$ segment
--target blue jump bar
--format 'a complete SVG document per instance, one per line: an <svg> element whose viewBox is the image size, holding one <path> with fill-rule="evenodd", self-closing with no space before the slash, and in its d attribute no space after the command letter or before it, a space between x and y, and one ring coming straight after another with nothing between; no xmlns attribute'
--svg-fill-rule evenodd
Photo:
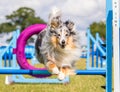
<svg viewBox="0 0 120 92"><path fill-rule="evenodd" d="M106 75L106 71L104 70L76 70L76 75Z"/></svg>
<svg viewBox="0 0 120 92"><path fill-rule="evenodd" d="M31 70L17 69L0 69L0 74L24 74L37 75L52 75L46 70Z"/></svg>
<svg viewBox="0 0 120 92"><path fill-rule="evenodd" d="M37 75L37 74L40 75L50 75L50 73L46 70L31 70L17 69L0 69L0 74L24 74ZM76 70L76 74L79 75L106 75L106 71L104 70Z"/></svg>

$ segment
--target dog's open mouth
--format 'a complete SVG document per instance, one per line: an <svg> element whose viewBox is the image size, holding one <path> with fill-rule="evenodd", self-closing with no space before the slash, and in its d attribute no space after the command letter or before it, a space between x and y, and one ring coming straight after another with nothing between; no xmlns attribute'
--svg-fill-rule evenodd
<svg viewBox="0 0 120 92"><path fill-rule="evenodd" d="M65 47L65 44L59 44L62 49L66 48Z"/></svg>
<svg viewBox="0 0 120 92"><path fill-rule="evenodd" d="M61 45L61 48L65 48L65 45Z"/></svg>

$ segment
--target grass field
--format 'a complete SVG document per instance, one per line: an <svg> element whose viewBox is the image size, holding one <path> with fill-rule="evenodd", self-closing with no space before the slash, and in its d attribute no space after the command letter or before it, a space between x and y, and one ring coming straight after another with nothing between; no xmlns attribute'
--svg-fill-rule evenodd
<svg viewBox="0 0 120 92"><path fill-rule="evenodd" d="M104 87L105 85L105 78L102 76L98 75L92 76L94 75L76 75L70 76L70 83L68 84L17 84L5 85L5 75L0 75L0 92L105 92L105 89L101 87ZM85 59L81 59L79 63L78 61L76 65L78 67L76 68L83 69L85 68Z"/></svg>

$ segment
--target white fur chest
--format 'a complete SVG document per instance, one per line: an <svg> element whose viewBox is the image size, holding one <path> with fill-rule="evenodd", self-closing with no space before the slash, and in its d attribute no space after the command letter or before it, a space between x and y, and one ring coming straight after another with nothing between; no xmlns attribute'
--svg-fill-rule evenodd
<svg viewBox="0 0 120 92"><path fill-rule="evenodd" d="M72 67L76 61L80 58L81 53L80 49L76 49L78 48L74 49L69 49L71 50L68 49L63 51L63 54L62 52L60 53L56 53L55 58L56 62L55 62L57 66L61 67L62 66L68 66ZM58 54L58 55L57 56L57 54Z"/></svg>

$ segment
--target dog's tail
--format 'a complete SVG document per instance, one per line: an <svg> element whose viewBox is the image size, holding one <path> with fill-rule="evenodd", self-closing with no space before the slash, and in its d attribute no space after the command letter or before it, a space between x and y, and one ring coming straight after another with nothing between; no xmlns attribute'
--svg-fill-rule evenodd
<svg viewBox="0 0 120 92"><path fill-rule="evenodd" d="M48 24L53 27L58 27L60 25L61 21L61 17L62 13L60 9L56 7L53 7L51 10L50 14L49 15L49 19Z"/></svg>
<svg viewBox="0 0 120 92"><path fill-rule="evenodd" d="M54 16L61 16L61 10L58 8L54 6L51 10L51 14Z"/></svg>

